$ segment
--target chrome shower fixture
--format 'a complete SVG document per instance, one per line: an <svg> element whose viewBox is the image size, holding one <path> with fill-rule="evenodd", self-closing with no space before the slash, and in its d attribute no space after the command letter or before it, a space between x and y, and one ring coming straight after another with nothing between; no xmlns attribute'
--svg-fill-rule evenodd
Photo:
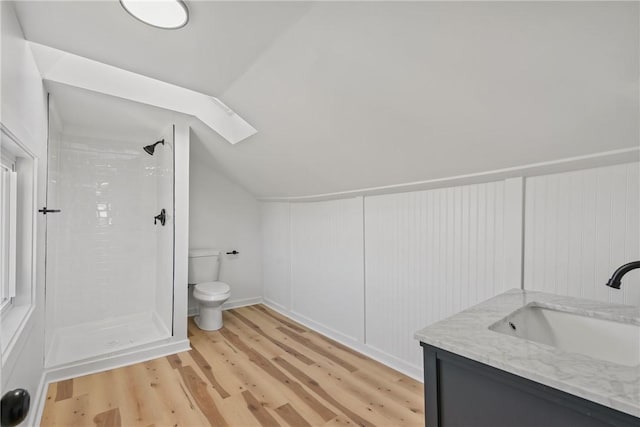
<svg viewBox="0 0 640 427"><path fill-rule="evenodd" d="M149 155L153 155L155 150L155 146L159 144L165 145L163 144L165 143L164 139L158 141L153 144L143 147L144 151L148 153Z"/></svg>

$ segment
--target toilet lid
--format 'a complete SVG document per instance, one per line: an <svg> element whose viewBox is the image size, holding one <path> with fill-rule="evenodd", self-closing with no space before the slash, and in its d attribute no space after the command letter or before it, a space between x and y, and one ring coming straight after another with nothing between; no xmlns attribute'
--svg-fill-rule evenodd
<svg viewBox="0 0 640 427"><path fill-rule="evenodd" d="M230 287L224 282L214 281L216 282L209 282L201 283L197 284L195 288L200 292L207 294L213 295L217 295L227 293L230 291Z"/></svg>

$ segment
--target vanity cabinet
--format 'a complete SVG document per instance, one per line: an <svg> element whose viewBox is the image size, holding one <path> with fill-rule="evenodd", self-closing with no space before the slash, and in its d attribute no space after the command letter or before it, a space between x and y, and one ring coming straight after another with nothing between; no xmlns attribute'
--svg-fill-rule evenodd
<svg viewBox="0 0 640 427"><path fill-rule="evenodd" d="M424 364L425 413L426 427L599 427L640 427L640 418L604 406L461 356L424 343L422 341Z"/></svg>

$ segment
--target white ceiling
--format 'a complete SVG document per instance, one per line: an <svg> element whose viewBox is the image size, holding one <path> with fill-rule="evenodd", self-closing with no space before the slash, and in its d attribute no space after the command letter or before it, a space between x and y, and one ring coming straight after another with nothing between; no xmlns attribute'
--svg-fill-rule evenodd
<svg viewBox="0 0 640 427"><path fill-rule="evenodd" d="M193 135L210 151L216 166L257 196L295 196L342 191L459 175L639 145L639 3L579 2L406 2L342 2L320 3L288 2L187 2L193 19L183 30L156 30L131 19L115 0L106 2L21 2L16 6L27 39L219 97L257 129L259 133L233 147L204 126L196 126Z"/></svg>
<svg viewBox="0 0 640 427"><path fill-rule="evenodd" d="M176 30L163 30L150 27L131 17L120 5L118 0L55 1L18 1L16 8L27 39L174 84L212 95L220 94L236 79L241 76L258 55L272 43L277 36L300 18L311 5L304 3L226 2L186 1L191 14L190 22L186 27Z"/></svg>
<svg viewBox="0 0 640 427"><path fill-rule="evenodd" d="M167 128L178 121L190 120L187 116L167 110L58 83L47 82L46 87L51 96L54 113L62 123L65 133L75 135L92 135L98 137L107 137L120 140L132 140L147 139L152 142L161 137Z"/></svg>

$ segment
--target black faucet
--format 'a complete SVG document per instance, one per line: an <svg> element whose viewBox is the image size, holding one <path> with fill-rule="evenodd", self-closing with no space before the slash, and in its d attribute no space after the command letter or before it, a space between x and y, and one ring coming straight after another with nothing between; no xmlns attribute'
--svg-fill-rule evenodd
<svg viewBox="0 0 640 427"><path fill-rule="evenodd" d="M640 261L633 261L619 267L613 274L609 280L606 284L608 286L616 289L620 289L622 277L627 273L632 270L640 268Z"/></svg>

